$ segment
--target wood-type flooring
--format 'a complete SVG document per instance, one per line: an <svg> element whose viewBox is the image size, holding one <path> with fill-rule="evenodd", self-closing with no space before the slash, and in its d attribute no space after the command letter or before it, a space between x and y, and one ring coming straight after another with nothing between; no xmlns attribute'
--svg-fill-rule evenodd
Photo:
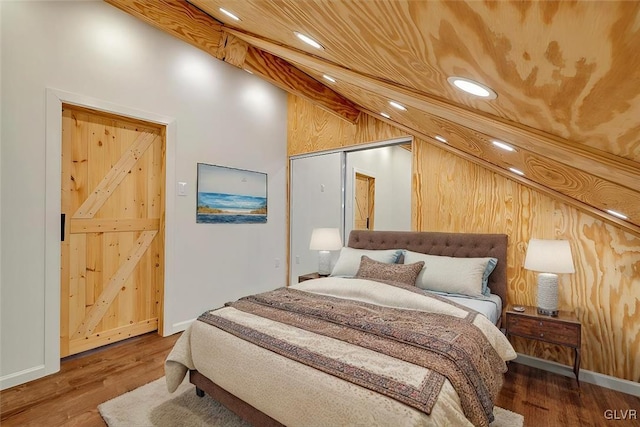
<svg viewBox="0 0 640 427"><path fill-rule="evenodd" d="M16 426L106 426L97 410L98 404L145 384L164 375L163 365L166 357L180 334L164 338L153 332L118 343L63 359L58 373L0 392L0 423L3 427ZM510 362L504 385L496 404L525 416L525 427L554 426L640 426L640 398L584 382L579 389L574 379ZM621 419L625 413L627 417L635 411L637 419Z"/></svg>

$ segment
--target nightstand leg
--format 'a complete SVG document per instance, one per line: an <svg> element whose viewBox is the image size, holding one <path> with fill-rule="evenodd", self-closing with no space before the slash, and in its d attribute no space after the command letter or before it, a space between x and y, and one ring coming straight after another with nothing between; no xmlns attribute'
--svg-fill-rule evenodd
<svg viewBox="0 0 640 427"><path fill-rule="evenodd" d="M579 377L580 361L580 350L579 348L575 348L575 355L574 368L574 372L576 376L578 387L580 387Z"/></svg>

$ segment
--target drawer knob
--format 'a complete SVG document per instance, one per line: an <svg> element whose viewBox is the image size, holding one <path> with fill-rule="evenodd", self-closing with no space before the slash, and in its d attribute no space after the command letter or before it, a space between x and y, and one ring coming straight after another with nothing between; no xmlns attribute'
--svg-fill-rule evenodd
<svg viewBox="0 0 640 427"><path fill-rule="evenodd" d="M541 338L544 337L544 333L540 333L540 336Z"/></svg>
<svg viewBox="0 0 640 427"><path fill-rule="evenodd" d="M543 322L541 320L539 323L539 326L543 326Z"/></svg>

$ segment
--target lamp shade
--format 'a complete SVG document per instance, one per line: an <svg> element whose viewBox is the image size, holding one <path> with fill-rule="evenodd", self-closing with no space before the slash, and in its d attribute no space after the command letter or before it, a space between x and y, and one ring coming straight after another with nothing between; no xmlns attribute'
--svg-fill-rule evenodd
<svg viewBox="0 0 640 427"><path fill-rule="evenodd" d="M309 249L311 250L330 251L342 249L342 242L339 230L338 228L315 228L312 232Z"/></svg>
<svg viewBox="0 0 640 427"><path fill-rule="evenodd" d="M553 240L531 239L528 246L524 264L524 268L533 271L549 273L575 273L570 246L568 240Z"/></svg>

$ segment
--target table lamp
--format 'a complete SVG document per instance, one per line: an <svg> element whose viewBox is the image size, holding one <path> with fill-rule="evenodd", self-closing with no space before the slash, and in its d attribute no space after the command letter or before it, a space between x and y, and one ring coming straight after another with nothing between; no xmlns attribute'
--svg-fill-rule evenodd
<svg viewBox="0 0 640 427"><path fill-rule="evenodd" d="M331 258L330 251L342 249L342 242L339 230L338 228L315 228L312 232L309 250L319 250L319 256L318 274L321 276L328 276L331 272Z"/></svg>
<svg viewBox="0 0 640 427"><path fill-rule="evenodd" d="M558 273L575 273L570 246L568 240L552 240L530 239L527 250L524 265L525 269L538 272L537 289L537 313L545 315L554 316L558 316Z"/></svg>

